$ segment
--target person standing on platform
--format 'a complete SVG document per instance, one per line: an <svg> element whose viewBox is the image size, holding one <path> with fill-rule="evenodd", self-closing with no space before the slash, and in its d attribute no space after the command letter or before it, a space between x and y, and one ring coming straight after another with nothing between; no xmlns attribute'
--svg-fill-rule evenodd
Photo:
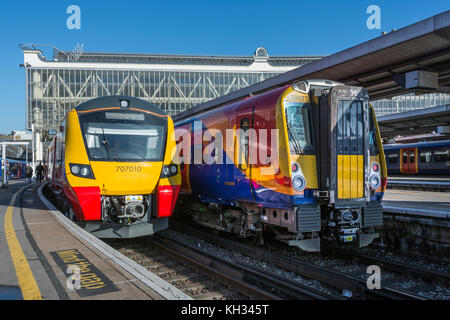
<svg viewBox="0 0 450 320"><path fill-rule="evenodd" d="M44 168L40 161L38 165L37 164L36 171L37 181L39 184L42 180L43 178Z"/></svg>
<svg viewBox="0 0 450 320"><path fill-rule="evenodd" d="M27 165L25 170L26 174L25 173L26 181L29 183L31 183L31 179L33 174L33 170L31 166L29 165Z"/></svg>

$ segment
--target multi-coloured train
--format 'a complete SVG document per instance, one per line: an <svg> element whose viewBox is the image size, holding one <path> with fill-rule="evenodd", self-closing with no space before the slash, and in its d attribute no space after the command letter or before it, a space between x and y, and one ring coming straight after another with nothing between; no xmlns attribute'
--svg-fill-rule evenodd
<svg viewBox="0 0 450 320"><path fill-rule="evenodd" d="M172 214L180 187L181 178L178 165L172 162L176 147L173 122L170 116L155 106L143 100L127 96L108 96L90 100L77 106L66 115L65 121L52 141L45 154L46 175L50 186L67 216L100 238L127 238L148 235L168 227L168 217Z"/></svg>
<svg viewBox="0 0 450 320"><path fill-rule="evenodd" d="M307 251L320 251L320 238L363 246L370 244L378 235L374 228L383 224L381 201L386 187L387 178L385 159L380 135L373 108L369 105L369 96L364 88L344 85L329 80L309 80L287 85L234 102L224 104L203 110L199 108L174 116L178 145L182 183L180 192L183 196L181 207L199 224L260 241L263 231L272 230L277 239Z"/></svg>
<svg viewBox="0 0 450 320"><path fill-rule="evenodd" d="M8 179L24 178L25 176L25 169L26 165L31 163L24 160L23 160L8 158L6 158L6 171L8 175ZM0 178L2 174L2 173L1 169L0 172Z"/></svg>
<svg viewBox="0 0 450 320"><path fill-rule="evenodd" d="M435 141L401 144L392 144L384 146L385 153L388 172L389 174L406 175L450 175L450 140L444 140L442 141Z"/></svg>

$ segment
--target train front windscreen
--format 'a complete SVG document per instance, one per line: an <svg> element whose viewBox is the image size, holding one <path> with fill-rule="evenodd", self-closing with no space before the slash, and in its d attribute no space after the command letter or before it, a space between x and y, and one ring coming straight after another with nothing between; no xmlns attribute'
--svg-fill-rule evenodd
<svg viewBox="0 0 450 320"><path fill-rule="evenodd" d="M306 153L308 154L314 151L313 147L311 127L310 103L306 102L297 102L285 101L284 104L286 116L287 129L288 133L290 150L290 154L298 154L298 155Z"/></svg>
<svg viewBox="0 0 450 320"><path fill-rule="evenodd" d="M166 120L142 112L120 111L101 111L79 116L80 123L86 148L91 161L112 161L127 162L150 161L162 161L163 159L167 122Z"/></svg>

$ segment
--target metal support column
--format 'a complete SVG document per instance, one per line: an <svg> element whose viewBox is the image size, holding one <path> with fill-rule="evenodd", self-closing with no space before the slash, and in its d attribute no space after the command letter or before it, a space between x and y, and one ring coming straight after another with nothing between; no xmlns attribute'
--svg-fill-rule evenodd
<svg viewBox="0 0 450 320"><path fill-rule="evenodd" d="M9 145L23 145L27 148L29 144L29 142L8 141L6 142L2 142L1 145L2 150L1 153L2 153L1 158L1 168L0 173L1 171L0 187L5 188L3 187L7 187L8 181L6 173L6 147Z"/></svg>
<svg viewBox="0 0 450 320"><path fill-rule="evenodd" d="M1 186L2 188L5 187L7 182L6 177L6 144L4 143L2 143L2 150L1 169Z"/></svg>
<svg viewBox="0 0 450 320"><path fill-rule="evenodd" d="M34 123L32 123L32 163L33 173L35 170L35 132Z"/></svg>

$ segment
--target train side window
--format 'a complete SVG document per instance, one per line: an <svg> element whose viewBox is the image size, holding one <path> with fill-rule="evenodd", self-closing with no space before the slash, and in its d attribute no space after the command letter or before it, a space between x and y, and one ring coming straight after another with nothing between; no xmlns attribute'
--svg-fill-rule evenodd
<svg viewBox="0 0 450 320"><path fill-rule="evenodd" d="M398 154L396 153L394 154L388 154L388 163L395 164L398 162Z"/></svg>
<svg viewBox="0 0 450 320"><path fill-rule="evenodd" d="M436 162L443 162L450 161L450 150L438 150L434 152L435 163Z"/></svg>
<svg viewBox="0 0 450 320"><path fill-rule="evenodd" d="M241 137L240 138L240 148L239 155L241 156L243 152L244 158L244 163L247 164L248 162L248 158L249 140L249 136L250 135L246 134ZM240 128L242 129L243 133L246 133L250 126L250 123L249 118L243 118L240 122ZM242 162L243 161L239 161L239 162L241 169L243 169Z"/></svg>
<svg viewBox="0 0 450 320"><path fill-rule="evenodd" d="M423 163L429 163L431 162L432 152L430 151L422 151L420 154L420 161Z"/></svg>
<svg viewBox="0 0 450 320"><path fill-rule="evenodd" d="M403 163L407 163L408 161L408 155L406 150L404 150L402 154L402 161Z"/></svg>
<svg viewBox="0 0 450 320"><path fill-rule="evenodd" d="M415 152L414 150L410 150L409 161L410 163L414 163L415 161Z"/></svg>

